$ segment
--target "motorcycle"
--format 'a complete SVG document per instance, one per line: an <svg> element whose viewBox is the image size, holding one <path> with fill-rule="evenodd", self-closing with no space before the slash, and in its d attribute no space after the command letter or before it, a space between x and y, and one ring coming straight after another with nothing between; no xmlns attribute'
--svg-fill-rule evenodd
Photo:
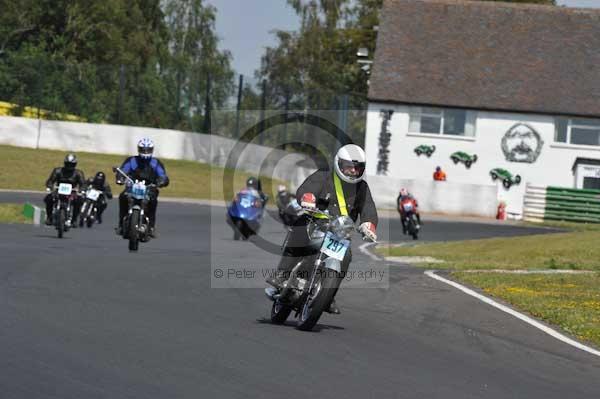
<svg viewBox="0 0 600 399"><path fill-rule="evenodd" d="M241 239L246 240L251 236L257 234L261 226L265 204L258 191L254 190L242 189L235 197L227 208L227 222L232 228L234 232L234 240Z"/></svg>
<svg viewBox="0 0 600 399"><path fill-rule="evenodd" d="M78 193L70 183L60 183L53 189L53 224L57 231L58 238L62 238L65 232L71 228L73 216L73 202L77 199Z"/></svg>
<svg viewBox="0 0 600 399"><path fill-rule="evenodd" d="M130 251L137 251L139 246L139 242L146 242L150 240L150 222L146 214L148 202L150 201L150 191L157 186L154 184L146 185L144 181L133 180L124 172L119 167L114 167L113 171L122 175L126 180L126 194L128 198L128 211L122 222L122 237L128 240L128 247Z"/></svg>
<svg viewBox="0 0 600 399"><path fill-rule="evenodd" d="M84 202L81 209L79 223L80 228L85 224L89 229L94 222L97 218L97 204L99 199L101 195L103 195L101 191L97 190L90 186L86 191L84 195Z"/></svg>
<svg viewBox="0 0 600 399"><path fill-rule="evenodd" d="M264 289L267 297L273 301L271 312L271 322L275 324L283 324L294 310L298 329L304 331L311 331L325 310L329 308L341 281L341 272L342 262L350 248L352 231L356 230L353 220L349 216L331 217L327 211L302 208L308 218L307 232L311 240L307 248L310 254L301 259L293 268L288 279L283 283L280 291L272 287Z"/></svg>
<svg viewBox="0 0 600 399"><path fill-rule="evenodd" d="M299 214L302 208L298 203L295 196L290 194L290 195L285 197L285 198L278 196L277 200L278 214L279 217L284 226L292 226L298 220Z"/></svg>
<svg viewBox="0 0 600 399"><path fill-rule="evenodd" d="M406 227L406 233L412 236L413 240L417 240L420 229L416 213L416 201L412 198L406 198L401 200L400 204L401 212L401 217Z"/></svg>

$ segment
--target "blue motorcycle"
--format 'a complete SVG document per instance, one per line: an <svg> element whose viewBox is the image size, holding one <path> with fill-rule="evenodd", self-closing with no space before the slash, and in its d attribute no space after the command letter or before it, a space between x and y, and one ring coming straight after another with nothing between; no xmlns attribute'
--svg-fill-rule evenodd
<svg viewBox="0 0 600 399"><path fill-rule="evenodd" d="M234 232L234 240L242 239L246 240L251 236L257 234L260 228L262 221L266 202L257 190L247 189L242 189L235 197L227 208L227 222L232 228Z"/></svg>

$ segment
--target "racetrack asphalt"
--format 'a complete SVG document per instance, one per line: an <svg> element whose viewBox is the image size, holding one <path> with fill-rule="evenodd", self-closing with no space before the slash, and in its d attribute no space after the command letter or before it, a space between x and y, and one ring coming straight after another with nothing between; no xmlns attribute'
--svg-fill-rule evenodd
<svg viewBox="0 0 600 399"><path fill-rule="evenodd" d="M364 264L390 274L388 288L352 288L352 282L338 293L341 316L324 315L312 334L296 330L292 319L282 327L268 323L270 304L260 288L210 288L215 266L241 267L246 263L269 266L277 264L277 256L257 248L252 242L233 241L231 231L223 221L224 209L198 205L161 203L158 212L159 239L141 245L138 253L128 253L126 242L113 233L117 203L112 200L103 225L68 231L64 239L57 239L52 228L27 225L0 225L0 398L9 398L268 398L490 398L600 398L600 359L556 340L514 318L424 275L422 268L374 261L357 251L360 240L354 240L352 269ZM422 240L443 240L536 233L536 228L424 221ZM270 240L283 240L284 230L269 218L261 231ZM41 194L0 194L1 202L41 201Z"/></svg>

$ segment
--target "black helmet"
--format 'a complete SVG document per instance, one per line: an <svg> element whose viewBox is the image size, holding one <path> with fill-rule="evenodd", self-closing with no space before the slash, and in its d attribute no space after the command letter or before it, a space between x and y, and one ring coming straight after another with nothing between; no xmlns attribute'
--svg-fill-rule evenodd
<svg viewBox="0 0 600 399"><path fill-rule="evenodd" d="M106 177L104 173L101 171L100 171L96 173L96 174L93 181L95 185L101 186L104 185Z"/></svg>
<svg viewBox="0 0 600 399"><path fill-rule="evenodd" d="M65 157L64 162L64 166L66 169L73 170L76 168L77 164L77 158L75 155L75 154L70 153Z"/></svg>
<svg viewBox="0 0 600 399"><path fill-rule="evenodd" d="M248 178L246 182L246 186L247 188L251 188L257 190L259 189L259 184L258 179L255 179L257 178L251 176L251 177Z"/></svg>

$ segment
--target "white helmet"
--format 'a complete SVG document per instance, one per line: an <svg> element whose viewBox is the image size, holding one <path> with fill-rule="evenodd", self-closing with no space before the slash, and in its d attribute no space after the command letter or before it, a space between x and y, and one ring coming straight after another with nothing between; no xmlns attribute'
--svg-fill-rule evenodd
<svg viewBox="0 0 600 399"><path fill-rule="evenodd" d="M142 138L138 143L138 155L143 159L148 159L152 158L154 149L154 144L152 140L148 138Z"/></svg>
<svg viewBox="0 0 600 399"><path fill-rule="evenodd" d="M339 178L348 183L356 184L362 180L364 175L366 162L366 156L364 151L360 146L353 144L349 144L340 148L337 153L334 160L334 165L335 171Z"/></svg>

